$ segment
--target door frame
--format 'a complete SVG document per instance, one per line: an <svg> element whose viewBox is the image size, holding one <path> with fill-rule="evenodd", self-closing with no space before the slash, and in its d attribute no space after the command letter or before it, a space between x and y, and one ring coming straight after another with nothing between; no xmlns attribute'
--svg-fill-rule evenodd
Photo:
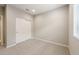
<svg viewBox="0 0 79 59"><path fill-rule="evenodd" d="M0 35L1 33L0 41L0 45L3 46L3 17L4 16L0 15L1 20L0 23L1 28L1 32Z"/></svg>

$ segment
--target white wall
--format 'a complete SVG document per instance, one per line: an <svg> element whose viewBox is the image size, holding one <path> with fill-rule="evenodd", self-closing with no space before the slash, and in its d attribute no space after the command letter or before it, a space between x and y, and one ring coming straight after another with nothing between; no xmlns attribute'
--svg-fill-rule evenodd
<svg viewBox="0 0 79 59"><path fill-rule="evenodd" d="M69 44L70 48L69 46L70 50L70 54L74 54L72 55L77 54L79 55L79 46L78 48L79 44L79 39L77 39L77 38L73 36L73 27L74 23L73 22L74 18L73 14L74 16L73 11L74 7L73 6L75 5L70 5L69 9L69 13L71 14L69 14L70 18L69 25L70 23L69 28Z"/></svg>
<svg viewBox="0 0 79 59"><path fill-rule="evenodd" d="M53 11L49 11L48 13L45 13L35 16L34 24L35 26L34 31L35 29L35 37L40 38L51 41L54 41L59 43L68 44L68 6L64 6L66 7L59 8Z"/></svg>
<svg viewBox="0 0 79 59"><path fill-rule="evenodd" d="M67 44L68 46L68 38L69 40L68 36L69 32L68 34L68 19L69 21L68 14L69 16L68 11L69 11L68 7L69 9L68 5L60 8L58 8L57 9L47 12L48 13L43 13L35 16L34 19L34 33L35 31L34 36L35 38L39 38L37 40L40 38L43 40L45 40L53 42L59 42L57 43ZM61 48L63 47L59 48L60 53L59 51L57 54L62 54L60 52L64 52L64 54L66 50L67 51L68 53L65 54L70 54L69 53L67 47L65 51L64 49ZM54 48L55 50L53 51L58 51L56 50L58 49ZM55 47L60 47L61 46L57 46ZM51 45L54 46L54 44ZM64 46L63 48L65 48Z"/></svg>
<svg viewBox="0 0 79 59"><path fill-rule="evenodd" d="M32 21L32 16L28 14L27 14L23 11L16 8L10 5L6 5L6 15L5 13L6 19L6 33L7 41L6 39L7 43L7 47L8 46L12 45L16 43L16 18L20 18L27 19L31 21Z"/></svg>

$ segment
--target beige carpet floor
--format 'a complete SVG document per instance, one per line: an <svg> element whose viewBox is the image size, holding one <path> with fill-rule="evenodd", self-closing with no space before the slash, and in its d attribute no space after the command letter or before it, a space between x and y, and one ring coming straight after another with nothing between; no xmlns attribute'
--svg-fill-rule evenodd
<svg viewBox="0 0 79 59"><path fill-rule="evenodd" d="M28 40L24 42L20 43L15 46L8 48L0 47L0 55L68 55L69 54L68 49L64 47L58 46L51 44L50 44L39 40L32 39Z"/></svg>

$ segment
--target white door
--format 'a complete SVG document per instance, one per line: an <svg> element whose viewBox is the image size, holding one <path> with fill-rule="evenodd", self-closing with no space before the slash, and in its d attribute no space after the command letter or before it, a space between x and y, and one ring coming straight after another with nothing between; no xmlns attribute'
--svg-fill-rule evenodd
<svg viewBox="0 0 79 59"><path fill-rule="evenodd" d="M16 43L19 43L28 39L31 38L31 22L24 19L18 18L16 20Z"/></svg>

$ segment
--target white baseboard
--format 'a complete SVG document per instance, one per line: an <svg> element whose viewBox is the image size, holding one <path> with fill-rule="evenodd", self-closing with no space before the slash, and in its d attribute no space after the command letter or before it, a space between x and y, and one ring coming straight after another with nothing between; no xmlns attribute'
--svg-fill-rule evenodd
<svg viewBox="0 0 79 59"><path fill-rule="evenodd" d="M33 38L28 38L28 39L18 42L15 43L17 44L21 43L30 39L31 39Z"/></svg>
<svg viewBox="0 0 79 59"><path fill-rule="evenodd" d="M16 43L5 47L8 48L12 47L16 45L16 44Z"/></svg>
<svg viewBox="0 0 79 59"><path fill-rule="evenodd" d="M24 41L18 42L14 44L13 44L5 47L8 48L13 47L14 46L25 41L26 41L25 39ZM33 38L28 38L27 40L32 39Z"/></svg>
<svg viewBox="0 0 79 59"><path fill-rule="evenodd" d="M39 38L32 38L34 39L42 41L48 43L60 46L64 47L68 47L66 48L70 47L68 45L56 42L43 39Z"/></svg>
<svg viewBox="0 0 79 59"><path fill-rule="evenodd" d="M29 39L30 38L23 40L21 39L17 41L16 40L16 44L23 42Z"/></svg>
<svg viewBox="0 0 79 59"><path fill-rule="evenodd" d="M43 39L39 38L35 38L33 37L28 39L34 39L42 41L48 43L60 46L65 47L69 48L67 47L70 47L68 45L56 42ZM5 48L9 48L16 45L17 44L22 43L20 42L18 43L16 43L8 46ZM26 41L26 40L25 39L25 41ZM22 40L22 42L23 42L23 41Z"/></svg>

